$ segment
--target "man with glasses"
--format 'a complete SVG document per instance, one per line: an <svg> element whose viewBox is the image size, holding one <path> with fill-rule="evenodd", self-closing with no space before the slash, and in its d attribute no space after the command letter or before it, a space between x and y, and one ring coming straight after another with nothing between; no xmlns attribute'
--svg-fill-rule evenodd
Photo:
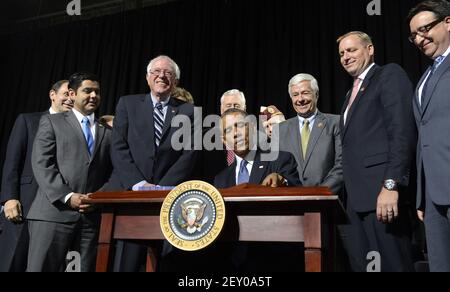
<svg viewBox="0 0 450 292"><path fill-rule="evenodd" d="M450 272L450 178L449 174L450 164L450 138L448 134L450 129L450 100L449 96L450 86L450 58L446 58L450 52L450 3L443 0L434 0L420 3L410 11L407 19L410 27L410 39L424 55L433 60L433 64L426 70L418 84L415 92L413 104L415 118L419 134L419 138L417 146L417 168L418 172L417 183L417 200L416 205L420 219L424 221L426 234L430 271Z"/></svg>
<svg viewBox="0 0 450 292"><path fill-rule="evenodd" d="M348 92L342 110L340 129L342 144L342 159L344 183L344 200L349 222L339 228L353 271L368 271L373 252L379 255L380 260L374 269L378 271L413 271L410 235L410 219L407 202L411 194L405 189L409 182L409 172L412 162L415 139L415 133L411 99L413 93L411 82L403 69L395 64L379 66L374 63L374 47L371 39L366 33L356 31L345 34L338 39L340 60L343 67L353 80L353 86Z"/></svg>
<svg viewBox="0 0 450 292"><path fill-rule="evenodd" d="M177 115L185 115L193 124L194 106L190 104L171 97L173 90L180 78L180 70L177 64L167 56L158 56L148 63L146 77L150 92L146 94L132 95L120 98L116 111L112 136L111 155L114 168L123 190L137 190L152 187L156 185L167 186L175 186L189 179L195 162L195 157L191 141L193 144L193 126L191 130L191 137L189 145L183 145L182 150L175 150L171 143L172 137L179 127L172 127L171 122ZM146 255L146 246L130 243L125 243L121 261L117 263L116 270L125 271L138 271L141 263L145 263Z"/></svg>
<svg viewBox="0 0 450 292"><path fill-rule="evenodd" d="M51 101L51 108L47 111L41 112L20 114L17 118L9 138L3 172L0 202L3 207L4 204L4 214L0 213L0 222L4 224L4 229L2 234L0 234L0 272L22 272L26 271L29 240L28 226L24 220L36 195L38 187L32 171L31 162L31 155L33 142L37 132L40 118L44 115L68 111L73 107L73 102L69 97L68 80L60 80L53 85L49 92L49 96Z"/></svg>

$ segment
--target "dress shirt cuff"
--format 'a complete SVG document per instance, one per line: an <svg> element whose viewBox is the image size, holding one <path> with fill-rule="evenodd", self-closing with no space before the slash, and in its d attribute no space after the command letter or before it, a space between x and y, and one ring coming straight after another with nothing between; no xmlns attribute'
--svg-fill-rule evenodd
<svg viewBox="0 0 450 292"><path fill-rule="evenodd" d="M68 202L74 193L72 192L70 193L63 198L62 197L61 202L63 202L65 204Z"/></svg>
<svg viewBox="0 0 450 292"><path fill-rule="evenodd" d="M144 180L140 182L134 185L133 184L132 190L134 191L138 191L140 187L141 187L148 183L148 182Z"/></svg>

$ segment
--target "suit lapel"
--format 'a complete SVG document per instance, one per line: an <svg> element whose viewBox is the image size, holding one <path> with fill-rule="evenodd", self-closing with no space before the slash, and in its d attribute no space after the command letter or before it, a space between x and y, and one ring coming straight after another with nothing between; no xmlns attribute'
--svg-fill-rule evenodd
<svg viewBox="0 0 450 292"><path fill-rule="evenodd" d="M315 120L308 144L305 161L305 166L303 167L303 171L305 170L310 158L319 138L321 135L323 131L326 126L326 120L324 115L320 112L318 112Z"/></svg>
<svg viewBox="0 0 450 292"><path fill-rule="evenodd" d="M290 149L293 149L295 155L298 159L300 165L302 169L304 165L304 161L302 153L301 138L300 133L299 120L297 116L294 118L289 120L288 132L288 136L292 138L289 141L291 145Z"/></svg>
<svg viewBox="0 0 450 292"><path fill-rule="evenodd" d="M379 66L375 64L369 71L364 79L364 80L356 97L350 109L347 114L346 122L344 128L343 138L344 138L349 125L351 122L353 113L356 111L360 102L364 97L368 87L369 87L371 82L371 78L374 76L377 71L379 67ZM346 100L345 106L343 109L344 113L348 104L348 100Z"/></svg>
<svg viewBox="0 0 450 292"><path fill-rule="evenodd" d="M137 104L136 113L136 117L140 117L138 123L138 132L142 134L143 145L155 145L154 132L153 107L153 103L150 94L141 96L141 102ZM148 149L150 156L154 156L155 147L153 146Z"/></svg>
<svg viewBox="0 0 450 292"><path fill-rule="evenodd" d="M225 180L226 178L225 184L227 187L231 187L236 185L236 158L235 161L227 168L226 173Z"/></svg>
<svg viewBox="0 0 450 292"><path fill-rule="evenodd" d="M65 119L68 123L73 128L73 132L79 141L80 145L83 145L84 152L89 161L90 159L87 147L86 139L84 136L81 126L74 113L70 109L70 111L64 113Z"/></svg>
<svg viewBox="0 0 450 292"><path fill-rule="evenodd" d="M266 174L269 161L261 161L260 151L257 151L254 162L253 163L252 170L249 179L249 183L256 184L261 184L261 183L264 178L264 174Z"/></svg>
<svg viewBox="0 0 450 292"><path fill-rule="evenodd" d="M95 138L95 146L94 151L91 157L91 161L96 154L102 142L106 131L104 126L97 121L99 120L96 120L96 123L95 127L96 131Z"/></svg>
<svg viewBox="0 0 450 292"><path fill-rule="evenodd" d="M421 106L419 102L419 89L421 85L425 79L431 69L431 65L422 76L416 87L415 93L415 97L413 103L416 108L420 114L422 114L422 110Z"/></svg>
<svg viewBox="0 0 450 292"><path fill-rule="evenodd" d="M178 111L178 108L174 99L175 98L170 98L168 105L164 123L164 125L161 140L163 140L167 133L170 128L171 124L172 118L177 115Z"/></svg>
<svg viewBox="0 0 450 292"><path fill-rule="evenodd" d="M427 85L427 90L426 95L422 97L423 106L422 117L427 109L434 91L440 79L450 66L450 57L447 56L445 59L432 76Z"/></svg>

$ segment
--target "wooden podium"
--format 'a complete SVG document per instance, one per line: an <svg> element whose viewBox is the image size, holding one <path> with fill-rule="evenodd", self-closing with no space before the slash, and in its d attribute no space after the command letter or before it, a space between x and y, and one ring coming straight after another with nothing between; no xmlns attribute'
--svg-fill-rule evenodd
<svg viewBox="0 0 450 292"><path fill-rule="evenodd" d="M305 271L310 272L333 271L334 253L335 225L343 216L343 208L337 196L333 196L327 187L307 187L273 188L251 185L244 185L228 189L219 190L223 197L226 205L226 223L218 240L244 241L283 242L303 242L305 249ZM112 251L111 245L116 239L131 240L141 240L148 242L164 239L160 226L159 215L162 203L169 191L136 191L132 192L124 192L94 193L86 202L102 206L102 213L96 271L105 272L109 270L111 266L110 260ZM154 254L149 253L147 260L147 271L154 271L156 259Z"/></svg>

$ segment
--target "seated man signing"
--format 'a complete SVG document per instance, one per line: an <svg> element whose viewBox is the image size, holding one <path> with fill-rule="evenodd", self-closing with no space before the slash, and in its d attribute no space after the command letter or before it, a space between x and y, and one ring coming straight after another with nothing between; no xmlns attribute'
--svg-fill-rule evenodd
<svg viewBox="0 0 450 292"><path fill-rule="evenodd" d="M218 188L226 188L245 183L260 184L273 187L286 186L301 186L300 182L295 159L289 152L277 152L273 153L265 152L257 148L252 138L256 136L256 124L250 121L248 114L245 111L233 108L224 112L222 116L222 140L228 149L232 149L236 157L235 161L216 176L214 185Z"/></svg>

